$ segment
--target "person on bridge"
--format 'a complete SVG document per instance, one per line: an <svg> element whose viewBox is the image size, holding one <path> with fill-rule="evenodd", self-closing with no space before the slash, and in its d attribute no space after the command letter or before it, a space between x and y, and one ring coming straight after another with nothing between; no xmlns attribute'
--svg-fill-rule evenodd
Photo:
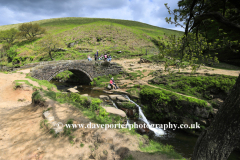
<svg viewBox="0 0 240 160"><path fill-rule="evenodd" d="M109 55L107 61L110 62L112 58L110 54Z"/></svg>
<svg viewBox="0 0 240 160"><path fill-rule="evenodd" d="M95 61L99 60L98 59L98 54L97 53L93 56L95 57Z"/></svg>
<svg viewBox="0 0 240 160"><path fill-rule="evenodd" d="M92 61L92 60L89 54L88 56L88 61Z"/></svg>
<svg viewBox="0 0 240 160"><path fill-rule="evenodd" d="M104 55L105 62L107 59L108 58L106 52Z"/></svg>
<svg viewBox="0 0 240 160"><path fill-rule="evenodd" d="M99 58L99 60L102 60L103 58L103 53Z"/></svg>

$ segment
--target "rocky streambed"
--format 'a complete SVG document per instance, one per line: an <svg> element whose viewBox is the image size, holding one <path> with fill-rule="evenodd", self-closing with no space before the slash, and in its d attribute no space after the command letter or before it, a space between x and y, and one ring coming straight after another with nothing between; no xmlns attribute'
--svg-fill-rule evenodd
<svg viewBox="0 0 240 160"><path fill-rule="evenodd" d="M77 92L82 95L89 96L102 99L104 103L104 107L106 111L110 113L117 114L123 117L127 116L128 118L128 122L129 124L133 124L134 122L138 124L143 124L142 118L139 115L139 109L135 104L131 102L126 98L124 93L120 92L116 93L116 91L109 90L107 91L103 89L105 88L95 88L91 86L85 85L69 85L65 86L65 91L73 92ZM143 129L138 128L137 131L141 134L146 134L156 141L159 141L160 143L172 145L176 151L180 153L185 157L191 157L195 144L197 140L198 136L191 133L189 133L182 129L174 130L169 129L164 131L165 134L161 136L156 136L152 131L147 128ZM229 158L229 160L234 160L238 155L237 153L233 153ZM192 121L189 121L189 116L188 119L184 118L182 123L192 123ZM159 122L152 122L148 120L149 123L161 123ZM139 102L140 102L140 99L135 99ZM149 117L150 113L148 113L147 117ZM138 98L136 97L132 96L135 98ZM197 112L195 113L199 113L201 112Z"/></svg>

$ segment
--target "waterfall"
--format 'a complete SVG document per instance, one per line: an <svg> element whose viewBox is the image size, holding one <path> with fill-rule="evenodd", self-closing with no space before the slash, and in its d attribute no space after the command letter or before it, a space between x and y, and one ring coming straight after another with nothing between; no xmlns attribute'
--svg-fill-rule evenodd
<svg viewBox="0 0 240 160"><path fill-rule="evenodd" d="M154 132L156 136L159 136L164 135L164 131L162 129L158 128L153 128L150 123L149 123L147 119L143 113L141 107L133 101L126 95L125 96L128 100L129 98L129 101L135 104L139 109L139 119L146 123L149 129Z"/></svg>
<svg viewBox="0 0 240 160"><path fill-rule="evenodd" d="M129 127L130 122L129 124L129 120L126 114L127 120L127 125L126 123L128 129L130 126ZM114 102L112 101L114 107L118 109L118 108Z"/></svg>
<svg viewBox="0 0 240 160"><path fill-rule="evenodd" d="M115 103L111 100L113 104L114 107L118 109L118 108Z"/></svg>
<svg viewBox="0 0 240 160"><path fill-rule="evenodd" d="M127 125L126 123L128 129L130 126L131 128L130 123L128 117L127 119Z"/></svg>

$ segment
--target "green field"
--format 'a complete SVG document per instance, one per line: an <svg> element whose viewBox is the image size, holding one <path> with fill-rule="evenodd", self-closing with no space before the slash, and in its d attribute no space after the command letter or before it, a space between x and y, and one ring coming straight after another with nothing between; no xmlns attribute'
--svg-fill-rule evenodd
<svg viewBox="0 0 240 160"><path fill-rule="evenodd" d="M175 34L177 37L183 35L183 32L162 28L139 22L135 21L113 19L95 18L87 18L70 17L66 18L57 18L30 22L40 24L40 26L45 28L47 32L53 34L53 38L59 41L60 48L68 50L66 51L59 51L53 52L53 58L57 60L82 59L86 59L89 54L93 57L94 54L98 49L100 54L109 53L115 58L128 58L138 56L145 54L147 49L148 54L153 55L158 53L158 40L165 40L167 35ZM17 46L17 55L15 59L19 66L29 63L41 61L47 61L51 60L47 52L42 51L40 44L45 38L47 36L42 35L31 41L24 39L17 39L11 44ZM12 66L8 61L7 56L3 53L0 60L1 65L5 65ZM8 25L0 26L0 31L12 28L16 28L17 29L20 24ZM68 49L67 44L78 41L79 42L72 47ZM2 47L4 42L0 42L0 48ZM119 54L117 52L119 51L123 51Z"/></svg>

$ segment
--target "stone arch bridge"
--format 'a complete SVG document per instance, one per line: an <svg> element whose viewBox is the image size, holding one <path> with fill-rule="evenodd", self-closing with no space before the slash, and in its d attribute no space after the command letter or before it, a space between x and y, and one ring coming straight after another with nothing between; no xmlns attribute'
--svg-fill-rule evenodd
<svg viewBox="0 0 240 160"><path fill-rule="evenodd" d="M42 62L40 63L31 70L31 76L34 78L41 80L45 80L49 81L58 74L66 70L68 70L72 72L81 79L85 80L87 79L91 82L95 77L112 74L110 75L118 74L123 71L123 68L118 64L114 62L106 62L100 61L94 62L96 61L76 60L63 60L61 61L54 61Z"/></svg>

